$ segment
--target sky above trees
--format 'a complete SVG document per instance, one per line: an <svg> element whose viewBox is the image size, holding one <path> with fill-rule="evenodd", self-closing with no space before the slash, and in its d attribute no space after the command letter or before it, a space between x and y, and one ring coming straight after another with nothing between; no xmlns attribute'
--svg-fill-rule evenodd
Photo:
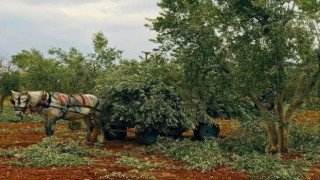
<svg viewBox="0 0 320 180"><path fill-rule="evenodd" d="M148 40L156 35L143 25L148 22L144 18L153 18L158 15L159 9L156 4L158 0L136 0L132 1L124 0L49 0L2 0L0 8L0 55L9 57L19 52L24 49L29 50L33 48L37 49L44 53L52 47L59 47L66 50L72 46L84 52L88 52L92 51L91 39L93 34L99 31L103 32L109 40L110 46L124 51L123 57L128 58L137 58L141 55L143 55L141 51L150 51L155 45Z"/></svg>

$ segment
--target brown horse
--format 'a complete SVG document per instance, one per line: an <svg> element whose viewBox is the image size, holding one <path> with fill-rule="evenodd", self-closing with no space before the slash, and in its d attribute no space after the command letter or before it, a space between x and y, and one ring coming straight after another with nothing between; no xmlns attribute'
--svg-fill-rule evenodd
<svg viewBox="0 0 320 180"><path fill-rule="evenodd" d="M73 121L74 120L83 119L88 129L86 138L87 142L96 142L98 134L102 133L103 137L103 141L105 141L104 135L103 122L101 118L101 105L99 99L93 95L89 94L66 95L66 94L55 92L56 93L51 93L43 91L30 91L16 92L12 91L12 103L17 116L21 116L26 113L28 109L33 112L41 116L45 121L45 131L47 136L53 136L56 122L61 119Z"/></svg>

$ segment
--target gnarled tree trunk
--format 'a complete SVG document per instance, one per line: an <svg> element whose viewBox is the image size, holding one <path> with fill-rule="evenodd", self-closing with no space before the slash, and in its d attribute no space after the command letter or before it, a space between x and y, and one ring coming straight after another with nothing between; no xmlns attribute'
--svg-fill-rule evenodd
<svg viewBox="0 0 320 180"><path fill-rule="evenodd" d="M307 70L303 71L298 82L293 96L290 101L288 109L285 112L284 105L285 107L284 100L284 90L278 92L274 101L275 106L272 111L269 111L267 107L254 95L251 97L252 101L256 104L260 111L266 124L268 137L268 143L267 148L268 152L273 154L276 153L285 153L289 152L289 137L293 114L297 109L302 104L304 99L306 99L311 91L315 86L318 79L320 75L320 70L319 65L317 71L313 75L308 78L307 75Z"/></svg>

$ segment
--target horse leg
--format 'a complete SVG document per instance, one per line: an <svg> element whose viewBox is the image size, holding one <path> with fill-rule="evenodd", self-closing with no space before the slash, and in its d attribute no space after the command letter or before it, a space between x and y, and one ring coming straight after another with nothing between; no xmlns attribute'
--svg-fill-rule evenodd
<svg viewBox="0 0 320 180"><path fill-rule="evenodd" d="M99 119L93 119L94 126L92 138L92 143L98 142L97 141L98 138L97 138L99 134L101 134L103 139L102 140L103 144L104 142L105 144L106 140L104 132L104 123Z"/></svg>
<svg viewBox="0 0 320 180"><path fill-rule="evenodd" d="M95 121L100 130L100 134L102 135L103 141L101 142L106 143L106 141L104 127L105 124L103 119L101 118L97 118Z"/></svg>
<svg viewBox="0 0 320 180"><path fill-rule="evenodd" d="M91 135L93 131L95 126L94 125L91 120L91 117L89 116L85 116L83 119L87 127L87 133L86 138L87 142L90 142L91 138Z"/></svg>
<svg viewBox="0 0 320 180"><path fill-rule="evenodd" d="M97 138L100 133L100 131L101 127L100 127L98 122L95 120L93 120L94 125L94 129L93 130L91 142L93 143L97 142Z"/></svg>
<svg viewBox="0 0 320 180"><path fill-rule="evenodd" d="M45 131L47 136L52 136L54 133L54 128L55 130L56 121L59 119L57 118L50 118L52 119L47 119L45 122Z"/></svg>

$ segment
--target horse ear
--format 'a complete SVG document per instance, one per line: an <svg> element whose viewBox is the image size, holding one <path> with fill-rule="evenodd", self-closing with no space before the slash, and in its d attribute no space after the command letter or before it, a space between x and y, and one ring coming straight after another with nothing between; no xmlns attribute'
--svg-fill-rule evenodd
<svg viewBox="0 0 320 180"><path fill-rule="evenodd" d="M16 92L12 90L11 89L12 96L14 96L18 93Z"/></svg>

